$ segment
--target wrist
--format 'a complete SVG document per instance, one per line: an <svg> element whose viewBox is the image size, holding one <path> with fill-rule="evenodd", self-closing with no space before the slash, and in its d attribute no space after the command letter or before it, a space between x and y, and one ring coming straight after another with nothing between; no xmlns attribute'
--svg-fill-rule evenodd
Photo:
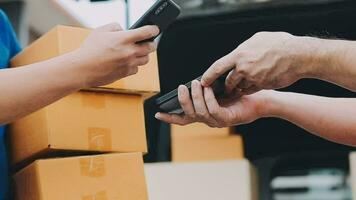
<svg viewBox="0 0 356 200"><path fill-rule="evenodd" d="M261 101L260 107L261 107L259 116L266 118L269 117L278 117L281 106L279 102L279 101L282 97L281 98L282 93L274 90L264 90L258 93L261 95Z"/></svg>
<svg viewBox="0 0 356 200"><path fill-rule="evenodd" d="M319 71L320 66L323 58L323 52L320 52L320 47L322 42L319 39L311 37L303 36L296 36L294 41L295 41L294 45L296 50L292 50L296 52L295 58L296 57L295 67L298 68L295 70L299 79L306 78L314 78L317 74Z"/></svg>
<svg viewBox="0 0 356 200"><path fill-rule="evenodd" d="M299 60L300 65L299 68L301 78L310 78L323 79L326 75L327 70L324 69L329 66L335 66L337 63L337 56L340 55L341 51L339 48L340 45L338 40L330 40L317 38L313 37L309 37L305 36L306 37L297 37L298 42L301 46L300 51L302 55Z"/></svg>
<svg viewBox="0 0 356 200"><path fill-rule="evenodd" d="M63 61L64 62L62 68L64 68L63 74L63 78L68 87L69 87L76 91L88 87L86 84L86 75L83 71L83 70L86 66L90 64L85 62L86 61L83 57L82 53L78 50L77 50L70 52L61 56L60 60L59 62Z"/></svg>
<svg viewBox="0 0 356 200"><path fill-rule="evenodd" d="M276 114L278 106L277 105L277 101L275 100L279 99L275 97L280 93L274 90L263 90L257 93L259 102L258 105L258 113L259 118L263 118L272 117Z"/></svg>

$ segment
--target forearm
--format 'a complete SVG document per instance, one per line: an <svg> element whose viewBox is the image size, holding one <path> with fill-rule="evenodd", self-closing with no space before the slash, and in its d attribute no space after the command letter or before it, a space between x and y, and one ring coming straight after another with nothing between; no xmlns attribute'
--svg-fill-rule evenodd
<svg viewBox="0 0 356 200"><path fill-rule="evenodd" d="M299 66L306 70L299 70L303 73L302 78L314 78L327 81L343 87L356 92L356 41L334 40L329 40L307 37L300 37L300 43L305 50L303 55L305 62L301 62L303 66Z"/></svg>
<svg viewBox="0 0 356 200"><path fill-rule="evenodd" d="M17 68L15 68L0 70L0 124L4 124L9 123L19 118L29 114L75 91L79 90L83 86L82 81L81 74L76 72L77 66L85 64L79 61L79 56L74 52L46 61Z"/></svg>
<svg viewBox="0 0 356 200"><path fill-rule="evenodd" d="M273 92L273 95L268 95L270 96L267 104L268 116L273 117L281 118L291 122L299 126L316 135L335 142L349 145L356 146L356 99L346 98L329 98L293 93Z"/></svg>

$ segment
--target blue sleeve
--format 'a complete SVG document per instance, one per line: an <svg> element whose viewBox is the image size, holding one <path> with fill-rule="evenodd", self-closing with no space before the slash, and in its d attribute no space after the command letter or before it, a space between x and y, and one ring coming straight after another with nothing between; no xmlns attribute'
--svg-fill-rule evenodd
<svg viewBox="0 0 356 200"><path fill-rule="evenodd" d="M0 33L5 39L5 41L7 44L8 50L9 48L10 58L11 58L21 51L21 47L20 46L13 28L8 18L4 12L0 9L0 29L2 33Z"/></svg>

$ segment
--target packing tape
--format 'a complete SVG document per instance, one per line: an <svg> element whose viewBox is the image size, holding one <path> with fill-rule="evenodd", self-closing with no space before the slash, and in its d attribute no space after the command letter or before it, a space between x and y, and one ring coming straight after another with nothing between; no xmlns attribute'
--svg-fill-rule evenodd
<svg viewBox="0 0 356 200"><path fill-rule="evenodd" d="M87 195L82 197L82 200L108 200L108 197L106 191L101 191L93 195Z"/></svg>
<svg viewBox="0 0 356 200"><path fill-rule="evenodd" d="M106 171L105 160L103 156L90 156L92 157L87 157L79 158L79 160L81 175L83 176L96 178L105 176L106 175Z"/></svg>
<svg viewBox="0 0 356 200"><path fill-rule="evenodd" d="M88 107L89 107L97 109L102 109L106 107L106 95L105 95L102 93L98 93L82 92L81 95L82 102L83 106Z"/></svg>
<svg viewBox="0 0 356 200"><path fill-rule="evenodd" d="M88 130L88 149L92 151L111 151L112 147L111 130L106 128L94 127L89 127Z"/></svg>

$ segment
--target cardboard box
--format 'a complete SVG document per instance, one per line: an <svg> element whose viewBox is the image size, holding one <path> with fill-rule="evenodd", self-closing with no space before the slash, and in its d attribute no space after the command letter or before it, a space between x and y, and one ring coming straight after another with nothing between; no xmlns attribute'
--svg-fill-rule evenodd
<svg viewBox="0 0 356 200"><path fill-rule="evenodd" d="M200 161L223 160L240 159L244 158L243 145L242 138L238 135L234 135L223 137L174 137L172 134L172 162L183 162Z"/></svg>
<svg viewBox="0 0 356 200"><path fill-rule="evenodd" d="M104 93L80 92L68 96L26 117L15 122L11 125L10 144L13 163L18 164L21 162L46 157L51 153L63 150L96 151L105 152L147 152L145 129L144 111L143 104L144 100L142 96L138 95L128 95Z"/></svg>
<svg viewBox="0 0 356 200"><path fill-rule="evenodd" d="M258 200L258 189L256 172L253 166L246 160L240 160L238 161L223 161L215 162L172 164L168 163L162 164L145 164L145 171L149 195L149 199L156 200L221 200Z"/></svg>
<svg viewBox="0 0 356 200"><path fill-rule="evenodd" d="M34 63L52 58L72 51L80 47L81 44L89 34L90 30L86 29L64 26L57 26L28 47L11 61L11 66L17 67ZM91 88L91 90L107 90L112 92L135 93L154 93L152 95L160 91L157 56L155 52L150 55L150 61L146 66L140 67L138 74L124 78L108 85L96 88Z"/></svg>
<svg viewBox="0 0 356 200"><path fill-rule="evenodd" d="M350 184L351 182L351 187L352 191L353 199L356 200L356 152L354 152L350 154L350 171L351 179Z"/></svg>
<svg viewBox="0 0 356 200"><path fill-rule="evenodd" d="M194 123L184 126L175 125L171 125L171 134L177 137L181 136L182 137L188 136L189 137L197 137L216 136L227 136L233 132L230 128L212 128L202 123Z"/></svg>
<svg viewBox="0 0 356 200"><path fill-rule="evenodd" d="M129 153L127 154L110 154L95 156L77 157L43 160L39 160L19 172L14 176L15 184L15 195L17 200L110 200L114 200L118 199L129 200L148 200L145 180L142 153Z"/></svg>

